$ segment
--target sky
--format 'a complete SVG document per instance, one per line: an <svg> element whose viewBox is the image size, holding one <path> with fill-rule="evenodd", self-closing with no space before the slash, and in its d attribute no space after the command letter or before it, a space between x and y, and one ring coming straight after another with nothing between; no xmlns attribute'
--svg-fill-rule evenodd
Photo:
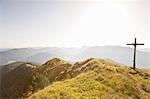
<svg viewBox="0 0 150 99"><path fill-rule="evenodd" d="M132 43L135 37L137 38L137 42L146 44L144 46L140 46L140 48L150 48L150 0L0 0L0 48L9 48L13 47L17 48L24 47L49 47L53 46L60 47L72 47L93 46L116 45L122 46L126 46L127 43Z"/></svg>

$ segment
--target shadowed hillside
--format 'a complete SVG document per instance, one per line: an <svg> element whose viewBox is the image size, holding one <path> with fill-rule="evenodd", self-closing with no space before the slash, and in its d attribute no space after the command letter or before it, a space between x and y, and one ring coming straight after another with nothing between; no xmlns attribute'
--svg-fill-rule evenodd
<svg viewBox="0 0 150 99"><path fill-rule="evenodd" d="M73 66L65 61L61 60L57 58L55 58L53 59L48 61L44 64L40 66L41 65L35 65L31 63L19 62L17 62L10 64L2 66L1 67L0 69L1 73L1 94L2 98L6 99L19 98L23 97L22 98L30 96L33 93L41 89L55 81L60 80L66 79L65 78L65 74L69 67ZM60 74L63 73L63 75Z"/></svg>
<svg viewBox="0 0 150 99"><path fill-rule="evenodd" d="M136 71L129 67L120 66L104 60L92 58L85 61L78 62L74 64L72 68L68 70L68 75L73 78L72 79L68 79L64 81L61 81L55 82L51 85L39 91L30 97L28 98L31 99L60 99L58 98L66 99L91 98L107 98L112 99L112 97L117 98L137 98L150 98L150 71L148 71L140 69L136 69Z"/></svg>
<svg viewBox="0 0 150 99"><path fill-rule="evenodd" d="M16 62L11 64L3 66L2 65L0 72L1 70L1 93L2 99L5 98L3 99L7 99L11 98L9 99L16 97L22 97L27 96L28 93L30 89L30 85L32 85L33 76L32 75L33 71L35 67L35 66L32 65L28 63L20 62Z"/></svg>

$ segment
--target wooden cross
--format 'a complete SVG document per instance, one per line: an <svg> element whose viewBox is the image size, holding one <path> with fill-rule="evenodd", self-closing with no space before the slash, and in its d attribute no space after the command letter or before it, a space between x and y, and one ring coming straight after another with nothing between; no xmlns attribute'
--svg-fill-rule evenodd
<svg viewBox="0 0 150 99"><path fill-rule="evenodd" d="M134 71L136 67L135 68L136 64L136 46L139 45L145 45L142 43L136 43L136 39L135 37L135 42L131 44L126 44L129 45L133 45L134 47L134 54L133 67Z"/></svg>

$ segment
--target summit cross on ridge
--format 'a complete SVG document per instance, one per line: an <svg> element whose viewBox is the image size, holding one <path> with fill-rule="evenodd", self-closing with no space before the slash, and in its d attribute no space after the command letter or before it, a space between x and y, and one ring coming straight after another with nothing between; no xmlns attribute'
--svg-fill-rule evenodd
<svg viewBox="0 0 150 99"><path fill-rule="evenodd" d="M134 71L136 67L136 46L139 45L144 45L144 43L138 43L137 44L136 39L135 37L135 41L136 42L132 43L126 45L133 45L134 47L134 53L133 66Z"/></svg>

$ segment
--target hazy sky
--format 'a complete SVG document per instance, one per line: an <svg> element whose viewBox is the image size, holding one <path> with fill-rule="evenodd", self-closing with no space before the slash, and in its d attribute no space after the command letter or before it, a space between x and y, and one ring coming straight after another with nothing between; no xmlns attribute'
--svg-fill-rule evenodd
<svg viewBox="0 0 150 99"><path fill-rule="evenodd" d="M70 47L80 47L84 45L91 46L115 45L126 46L126 43L132 43L136 36L138 41L146 45L141 47L146 49L146 47L150 48L150 0L0 0L0 47L30 47L47 46Z"/></svg>

